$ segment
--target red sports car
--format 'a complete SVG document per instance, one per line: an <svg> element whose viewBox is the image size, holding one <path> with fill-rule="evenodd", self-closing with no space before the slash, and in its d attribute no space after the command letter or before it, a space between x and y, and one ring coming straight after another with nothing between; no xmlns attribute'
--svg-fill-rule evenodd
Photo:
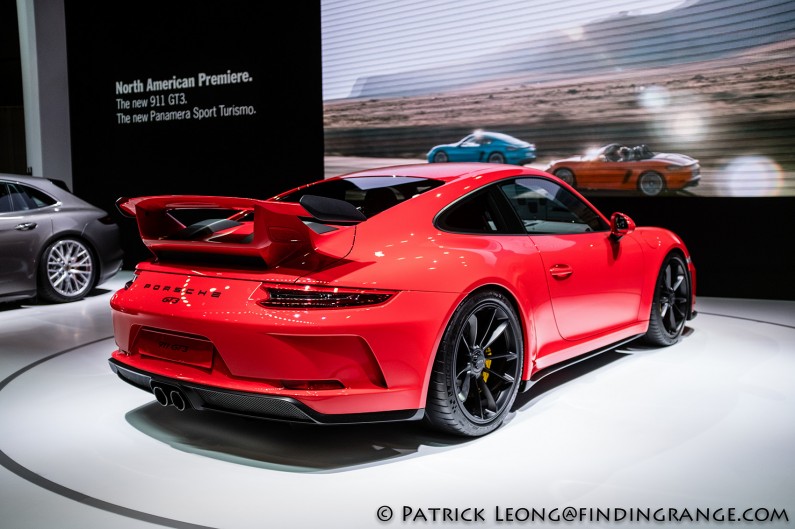
<svg viewBox="0 0 795 529"><path fill-rule="evenodd" d="M677 342L694 311L695 269L681 238L662 228L637 228L627 214L615 213L608 219L568 185L553 176L531 168L491 164L408 164L364 171L305 185L267 200L198 196L158 196L119 200L121 210L137 218L140 234L154 258L138 265L133 279L111 299L117 349L109 362L121 379L152 393L164 405L310 423L339 423L421 419L441 430L469 436L488 434L502 424L517 395L549 372L639 337L659 347Z"/></svg>
<svg viewBox="0 0 795 529"><path fill-rule="evenodd" d="M698 160L686 155L675 153L653 153L645 144L632 147L613 143L583 155L553 161L544 169L579 189L635 191L647 196L656 196L666 192L682 190L699 184L701 168Z"/></svg>

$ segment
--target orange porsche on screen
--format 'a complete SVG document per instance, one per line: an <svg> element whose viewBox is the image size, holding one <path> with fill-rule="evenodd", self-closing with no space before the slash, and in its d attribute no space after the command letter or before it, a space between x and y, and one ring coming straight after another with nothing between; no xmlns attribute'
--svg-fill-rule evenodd
<svg viewBox="0 0 795 529"><path fill-rule="evenodd" d="M645 145L631 147L613 142L586 154L563 159L555 160L548 165L545 170L557 176L569 184L580 189L611 190L638 192L647 196L656 196L698 185L700 178L700 162L686 155L674 153L655 153Z"/></svg>

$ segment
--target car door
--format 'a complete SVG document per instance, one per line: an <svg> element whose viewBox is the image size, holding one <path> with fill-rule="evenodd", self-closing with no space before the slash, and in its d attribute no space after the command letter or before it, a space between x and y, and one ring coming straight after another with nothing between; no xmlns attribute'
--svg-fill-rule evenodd
<svg viewBox="0 0 795 529"><path fill-rule="evenodd" d="M485 150L482 144L482 140L474 135L469 135L459 142L456 146L449 154L449 160L452 162L475 162L482 161L485 156Z"/></svg>
<svg viewBox="0 0 795 529"><path fill-rule="evenodd" d="M580 340L599 333L637 322L642 288L643 252L638 242L626 237L618 241L611 238L608 223L585 202L575 195L553 182L542 178L531 177L518 179L500 186L523 223L530 238L540 253L552 307L559 333L565 340Z"/></svg>
<svg viewBox="0 0 795 529"><path fill-rule="evenodd" d="M605 148L600 155L583 162L582 166L577 173L577 182L579 186L597 189L621 189L628 176L627 172L632 169L627 166L627 162L622 159L619 151L620 145L615 144Z"/></svg>
<svg viewBox="0 0 795 529"><path fill-rule="evenodd" d="M0 254L0 296L35 291L38 260L43 246L52 233L52 223L49 217L49 213L39 209L29 207L29 198L24 196L24 188L17 184L0 181Z"/></svg>
<svg viewBox="0 0 795 529"><path fill-rule="evenodd" d="M595 188L604 189L617 189L621 188L622 181L627 170L625 162L617 161L598 160L593 162L592 167L592 174L591 179Z"/></svg>

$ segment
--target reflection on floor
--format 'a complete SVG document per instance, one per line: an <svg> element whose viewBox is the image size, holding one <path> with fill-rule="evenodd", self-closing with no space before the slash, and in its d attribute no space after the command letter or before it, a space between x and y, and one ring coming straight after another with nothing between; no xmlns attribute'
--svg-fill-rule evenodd
<svg viewBox="0 0 795 529"><path fill-rule="evenodd" d="M158 406L150 395L120 382L108 369L107 358L114 345L107 301L129 276L126 271L81 302L68 305L14 304L0 307L0 510L3 527L63 528L222 527L234 528L295 527L359 528L384 526L449 525L440 512L433 523L433 507L482 509L480 526L528 524L497 521L509 509L585 508L581 525L588 525L589 509L710 510L735 508L738 516L748 509L782 510L795 523L795 333L795 302L700 298L699 317L692 321L685 341L664 350L628 346L550 376L520 397L510 423L486 438L470 440L433 434L416 423L323 427L290 425L211 413L183 412ZM390 506L394 517L389 523L376 518L382 506ZM782 520L764 527L791 526Z"/></svg>

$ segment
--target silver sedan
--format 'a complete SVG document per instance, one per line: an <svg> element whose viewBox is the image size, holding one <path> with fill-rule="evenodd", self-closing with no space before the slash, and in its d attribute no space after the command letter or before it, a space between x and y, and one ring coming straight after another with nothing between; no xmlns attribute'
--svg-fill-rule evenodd
<svg viewBox="0 0 795 529"><path fill-rule="evenodd" d="M107 212L84 201L67 191L65 185L45 178L5 174L0 174L0 302L35 297L51 302L69 302L81 299L95 287L116 274L121 267L123 254L120 244L119 228Z"/></svg>

